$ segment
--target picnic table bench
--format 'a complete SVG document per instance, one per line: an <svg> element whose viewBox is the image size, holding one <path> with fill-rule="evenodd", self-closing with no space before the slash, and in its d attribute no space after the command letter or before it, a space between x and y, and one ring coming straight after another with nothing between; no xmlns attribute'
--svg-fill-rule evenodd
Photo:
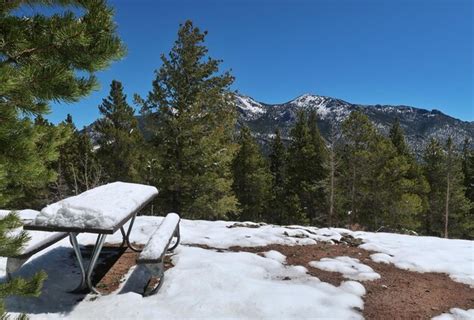
<svg viewBox="0 0 474 320"><path fill-rule="evenodd" d="M122 246L125 244L134 251L141 251L130 244L130 236L137 213L145 207L159 193L155 187L130 183L114 182L87 191L76 196L65 199L50 205L43 209L30 224L24 224L24 230L43 231L48 231L58 234L69 236L72 245L81 271L81 282L75 292L89 290L98 293L92 284L91 276L107 236L120 230L123 239ZM78 233L89 233L98 234L89 264L86 269L77 239ZM124 225L130 220L127 232L125 232ZM46 244L35 253L45 248Z"/></svg>
<svg viewBox="0 0 474 320"><path fill-rule="evenodd" d="M152 235L137 260L137 264L143 265L151 272L152 276L159 277L160 281L156 287L148 291L148 283L144 295L152 294L157 292L163 283L164 279L164 257L166 252L173 251L178 246L180 239L180 231L179 226L180 218L178 214L174 213L169 213L163 220L162 222ZM176 242L170 247L173 237L176 237Z"/></svg>

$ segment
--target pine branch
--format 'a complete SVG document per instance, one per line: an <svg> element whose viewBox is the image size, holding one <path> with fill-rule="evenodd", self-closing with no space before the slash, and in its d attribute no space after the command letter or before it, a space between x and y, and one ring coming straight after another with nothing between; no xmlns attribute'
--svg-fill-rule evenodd
<svg viewBox="0 0 474 320"><path fill-rule="evenodd" d="M24 245L30 238L28 234L24 231L20 231L18 234L14 235L10 234L10 230L18 228L22 226L20 218L13 212L12 212L0 220L0 242L2 245L0 248L0 256L5 256L5 257L18 255Z"/></svg>
<svg viewBox="0 0 474 320"><path fill-rule="evenodd" d="M46 272L42 271L35 274L32 278L28 279L21 278L17 277L5 283L0 283L0 299L4 299L8 296L14 295L30 297L38 297L41 292L42 283L47 277Z"/></svg>

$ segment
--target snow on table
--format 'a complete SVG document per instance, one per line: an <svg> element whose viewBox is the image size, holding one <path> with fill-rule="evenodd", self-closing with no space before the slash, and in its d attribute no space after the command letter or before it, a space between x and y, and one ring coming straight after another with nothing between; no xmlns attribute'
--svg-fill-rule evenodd
<svg viewBox="0 0 474 320"><path fill-rule="evenodd" d="M365 281L379 279L380 275L374 271L371 267L363 264L357 259L346 256L340 256L342 257L330 258L323 258L319 261L313 261L309 262L309 265L315 268L327 271L342 273L343 277L354 280Z"/></svg>
<svg viewBox="0 0 474 320"><path fill-rule="evenodd" d="M34 222L34 226L61 227L69 228L112 229L118 224L139 208L150 199L158 194L158 190L154 187L150 186L130 183L118 182L114 182L87 191L76 196L70 197L45 207L36 218Z"/></svg>

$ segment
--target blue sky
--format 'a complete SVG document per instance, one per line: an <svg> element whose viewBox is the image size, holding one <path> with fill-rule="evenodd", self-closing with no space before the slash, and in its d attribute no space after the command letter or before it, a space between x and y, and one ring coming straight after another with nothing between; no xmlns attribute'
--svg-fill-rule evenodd
<svg viewBox="0 0 474 320"><path fill-rule="evenodd" d="M471 0L230 0L170 1L146 0L117 0L109 2L115 8L118 30L128 49L128 56L98 74L101 84L100 90L74 104L54 104L49 119L56 123L64 119L70 112L78 127L92 123L99 115L97 107L108 92L111 79L121 80L131 103L134 92L144 96L150 90L155 69L160 67L160 53L168 53L176 37L178 25L188 19L193 20L196 25L209 32L206 42L212 57L224 60L222 69L231 69L236 79L233 88L260 101L271 103L286 102L306 92L340 98L353 103L376 104L401 104L430 109L434 108L457 118L470 121L474 120L473 87L473 4Z"/></svg>

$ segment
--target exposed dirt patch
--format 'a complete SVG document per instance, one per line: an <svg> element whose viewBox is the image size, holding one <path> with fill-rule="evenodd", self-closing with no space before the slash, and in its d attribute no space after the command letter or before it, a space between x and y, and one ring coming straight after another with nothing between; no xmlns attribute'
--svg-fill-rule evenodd
<svg viewBox="0 0 474 320"><path fill-rule="evenodd" d="M451 280L446 274L436 273L420 273L408 271L397 268L393 265L373 262L368 255L372 253L362 249L341 244L335 245L327 243L320 243L316 245L296 246L273 245L262 247L247 248L241 247L231 247L231 251L243 251L257 253L274 250L278 251L287 257L287 263L291 265L301 265L306 267L311 275L317 277L322 281L338 286L344 279L340 273L325 271L308 266L308 262L327 257L348 256L359 259L363 263L368 265L381 275L381 279L362 282L368 293L364 296L364 307L363 314L366 319L428 319L445 312L454 307L465 309L474 309L474 290L468 286Z"/></svg>
<svg viewBox="0 0 474 320"><path fill-rule="evenodd" d="M130 268L136 265L136 260L140 254L126 247L122 248L116 244L106 244L101 253L101 258L95 268L92 281L95 286L101 293L106 294L116 291L124 280L125 275L129 272ZM165 270L173 267L170 256L166 256L164 264ZM149 285L153 287L158 283L159 279L152 278ZM83 255L86 257L92 252L93 246L86 246L87 253ZM142 249L144 245L134 245L137 249Z"/></svg>

